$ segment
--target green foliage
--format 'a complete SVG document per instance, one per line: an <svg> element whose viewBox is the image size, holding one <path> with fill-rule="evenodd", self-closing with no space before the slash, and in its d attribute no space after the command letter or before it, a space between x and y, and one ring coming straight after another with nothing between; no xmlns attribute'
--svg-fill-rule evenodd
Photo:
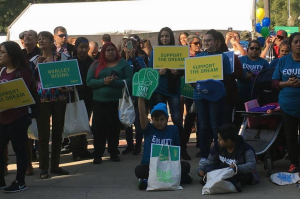
<svg viewBox="0 0 300 199"><path fill-rule="evenodd" d="M289 17L288 8L288 0L269 0L270 2L270 12L271 24L270 29L274 29L274 26L288 26L287 21ZM300 14L300 1L298 0L290 0L291 6L290 4L291 12L291 16L295 19L295 23L294 26L299 26L300 24L300 20L299 22L298 18ZM264 5L263 0L259 0L257 3L257 8L261 7L261 8L265 7L262 5Z"/></svg>

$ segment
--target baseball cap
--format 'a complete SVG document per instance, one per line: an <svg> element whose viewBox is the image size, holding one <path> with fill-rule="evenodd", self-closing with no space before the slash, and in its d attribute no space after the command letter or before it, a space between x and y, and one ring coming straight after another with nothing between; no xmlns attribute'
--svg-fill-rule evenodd
<svg viewBox="0 0 300 199"><path fill-rule="evenodd" d="M276 36L282 36L286 38L287 38L287 32L284 30L278 30Z"/></svg>

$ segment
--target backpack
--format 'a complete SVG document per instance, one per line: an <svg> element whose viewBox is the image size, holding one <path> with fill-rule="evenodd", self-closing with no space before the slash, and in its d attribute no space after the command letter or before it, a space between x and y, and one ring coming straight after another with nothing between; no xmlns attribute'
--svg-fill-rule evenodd
<svg viewBox="0 0 300 199"><path fill-rule="evenodd" d="M37 92L36 82L35 81L33 77L32 79L31 86L28 88L35 102L35 104L29 105L30 111L31 109L30 116L32 118L38 118L40 114L40 98ZM15 76L15 80L16 79L20 78L20 73L21 72L17 71ZM0 72L0 77L2 73L6 67L3 67Z"/></svg>

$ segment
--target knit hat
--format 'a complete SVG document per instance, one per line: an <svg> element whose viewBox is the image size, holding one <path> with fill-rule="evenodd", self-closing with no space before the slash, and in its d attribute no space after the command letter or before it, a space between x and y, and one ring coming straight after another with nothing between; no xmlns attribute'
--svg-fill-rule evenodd
<svg viewBox="0 0 300 199"><path fill-rule="evenodd" d="M78 47L81 43L85 43L89 44L89 42L87 38L83 37L78 37L75 42L75 47Z"/></svg>
<svg viewBox="0 0 300 199"><path fill-rule="evenodd" d="M155 106L154 107L151 111L151 115L154 113L152 112L159 110L164 112L166 116L167 120L169 117L167 107L165 103L159 103Z"/></svg>

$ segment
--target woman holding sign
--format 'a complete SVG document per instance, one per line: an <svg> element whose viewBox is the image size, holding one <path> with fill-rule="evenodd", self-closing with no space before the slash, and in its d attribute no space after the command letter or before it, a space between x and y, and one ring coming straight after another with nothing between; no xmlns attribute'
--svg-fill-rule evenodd
<svg viewBox="0 0 300 199"><path fill-rule="evenodd" d="M118 146L119 142L120 123L118 115L119 99L122 99L122 90L125 85L124 79L129 87L133 77L132 66L131 68L125 59L121 59L114 44L110 42L106 42L102 47L99 60L95 61L91 66L88 72L87 79L87 85L93 89L93 111L92 130L94 138L94 164L98 164L102 163L102 157L105 151L106 140L108 143L108 151L110 154L110 159L115 162L120 162Z"/></svg>
<svg viewBox="0 0 300 199"><path fill-rule="evenodd" d="M27 133L28 128L31 123L31 119L29 115L28 106L21 107L5 110L0 112L0 182L0 189L4 189L5 192L10 193L21 191L27 189L25 182L25 175L27 167L26 149ZM22 78L29 89L32 83L32 78L30 70L26 63L22 52L20 47L16 42L8 41L4 42L0 45L0 65L5 67L1 68L0 77L0 84L16 79ZM17 174L16 178L10 186L6 187L4 176L5 164L5 159L4 152L10 139L13 149L16 155L17 163ZM14 94L9 95L0 91L0 104L2 100L18 96L18 94L14 95ZM14 93L24 94L17 89L13 89Z"/></svg>
<svg viewBox="0 0 300 199"><path fill-rule="evenodd" d="M65 115L67 94L71 90L67 87L62 87L47 89L42 89L41 78L39 74L37 64L42 63L60 61L69 58L64 53L58 54L53 50L54 40L53 36L50 32L44 31L38 34L38 43L41 50L43 54L33 57L30 61L30 65L38 84L37 90L40 97L41 104L40 105L40 116L37 120L38 131L39 137L39 168L41 169L40 178L45 179L49 177L48 173L49 167L49 149L50 127L50 118L52 115L52 138L51 163L50 172L54 174L63 175L67 175L70 173L64 170L60 167L59 167L62 138L62 134L63 132Z"/></svg>
<svg viewBox="0 0 300 199"><path fill-rule="evenodd" d="M199 165L206 160L209 154L210 148L210 144L213 138L215 144L218 144L217 127L221 125L222 113L222 107L225 102L225 90L224 86L226 87L229 80L231 76L231 66L228 57L223 54L222 52L217 50L218 42L218 38L217 34L215 30L210 30L205 34L203 41L204 49L205 51L196 55L196 57L215 55L222 54L223 64L222 68L223 70L223 81L217 81L213 80L212 82L222 86L216 90L216 86L206 88L208 96L201 90L202 86L207 87L203 81L197 82L197 86L195 86L194 95L194 99L196 107L198 120L200 127L199 139L200 143L199 144L201 152ZM221 95L216 98L210 97L209 94L211 93L218 93Z"/></svg>
<svg viewBox="0 0 300 199"><path fill-rule="evenodd" d="M183 75L184 71L175 70L171 69L164 68L166 69L160 69L159 72L160 77L159 80L159 84L157 88L154 92L151 99L152 106L153 106L159 103L168 103L169 109L170 107L171 116L173 123L178 127L179 131L181 146L181 152L182 158L186 160L190 160L192 158L188 154L186 150L186 139L184 135L182 116L180 108L180 89L181 79L180 79ZM174 35L171 29L167 27L161 29L158 35L158 42L159 46L175 46L175 40ZM153 67L153 52L152 52L149 65L151 67Z"/></svg>

